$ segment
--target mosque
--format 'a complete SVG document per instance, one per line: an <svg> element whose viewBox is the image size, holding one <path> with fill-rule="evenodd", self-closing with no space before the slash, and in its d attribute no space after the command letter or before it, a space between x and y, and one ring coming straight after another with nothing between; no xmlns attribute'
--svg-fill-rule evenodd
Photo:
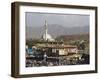
<svg viewBox="0 0 100 80"><path fill-rule="evenodd" d="M49 33L48 35L47 23L46 19L45 22L45 27L44 25L45 28L44 33L42 37L43 40L46 41L55 41Z"/></svg>

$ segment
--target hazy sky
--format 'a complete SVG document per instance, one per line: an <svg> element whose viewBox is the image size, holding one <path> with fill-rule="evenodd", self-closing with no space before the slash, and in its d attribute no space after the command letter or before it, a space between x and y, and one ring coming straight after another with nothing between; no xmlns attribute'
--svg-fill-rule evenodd
<svg viewBox="0 0 100 80"><path fill-rule="evenodd" d="M80 27L89 26L89 15L81 15L67 14L57 14L43 13L32 13L34 12L30 13L32 12L27 12L26 15L26 26L29 27L39 27L44 26L45 21L46 19L47 23L53 25L51 24L56 24L67 27Z"/></svg>

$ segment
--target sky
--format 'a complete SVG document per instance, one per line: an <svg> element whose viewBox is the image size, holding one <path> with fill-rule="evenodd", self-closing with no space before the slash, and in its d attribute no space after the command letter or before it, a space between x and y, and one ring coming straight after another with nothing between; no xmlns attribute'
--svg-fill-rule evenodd
<svg viewBox="0 0 100 80"><path fill-rule="evenodd" d="M26 26L29 27L39 27L44 26L45 20L46 20L48 24L53 25L51 24L56 24L66 27L78 27L76 26L80 27L89 26L89 15L83 15L69 14L59 14L45 13L38 13L30 12L26 12L25 19L26 17L25 21L26 19Z"/></svg>

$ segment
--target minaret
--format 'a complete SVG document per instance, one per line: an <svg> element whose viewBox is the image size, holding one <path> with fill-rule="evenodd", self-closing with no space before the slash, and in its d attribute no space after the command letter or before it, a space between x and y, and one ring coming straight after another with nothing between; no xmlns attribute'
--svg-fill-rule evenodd
<svg viewBox="0 0 100 80"><path fill-rule="evenodd" d="M50 36L52 35L48 34L47 23L45 19L44 31L43 40L48 41L46 40L50 41L54 41L54 39Z"/></svg>
<svg viewBox="0 0 100 80"><path fill-rule="evenodd" d="M47 40L47 36L48 32L47 27L47 23L45 19L45 40Z"/></svg>

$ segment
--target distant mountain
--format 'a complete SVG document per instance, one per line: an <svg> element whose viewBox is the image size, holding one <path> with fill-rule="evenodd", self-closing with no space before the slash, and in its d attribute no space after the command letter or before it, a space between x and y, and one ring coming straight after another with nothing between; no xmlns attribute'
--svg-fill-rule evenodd
<svg viewBox="0 0 100 80"><path fill-rule="evenodd" d="M71 35L65 35L59 36L55 39L60 40L66 41L75 40L73 41L78 40L84 40L89 41L89 34L75 34Z"/></svg>
<svg viewBox="0 0 100 80"><path fill-rule="evenodd" d="M55 24L51 25L48 25L48 33L54 38L55 38L62 35L69 35L82 34L88 34L89 32L89 26L87 26L81 27L83 26L79 27L81 26L73 27L63 26ZM26 27L26 38L28 39L32 38L30 39L35 39L39 38L37 39L41 38L44 33L44 26L40 27Z"/></svg>

